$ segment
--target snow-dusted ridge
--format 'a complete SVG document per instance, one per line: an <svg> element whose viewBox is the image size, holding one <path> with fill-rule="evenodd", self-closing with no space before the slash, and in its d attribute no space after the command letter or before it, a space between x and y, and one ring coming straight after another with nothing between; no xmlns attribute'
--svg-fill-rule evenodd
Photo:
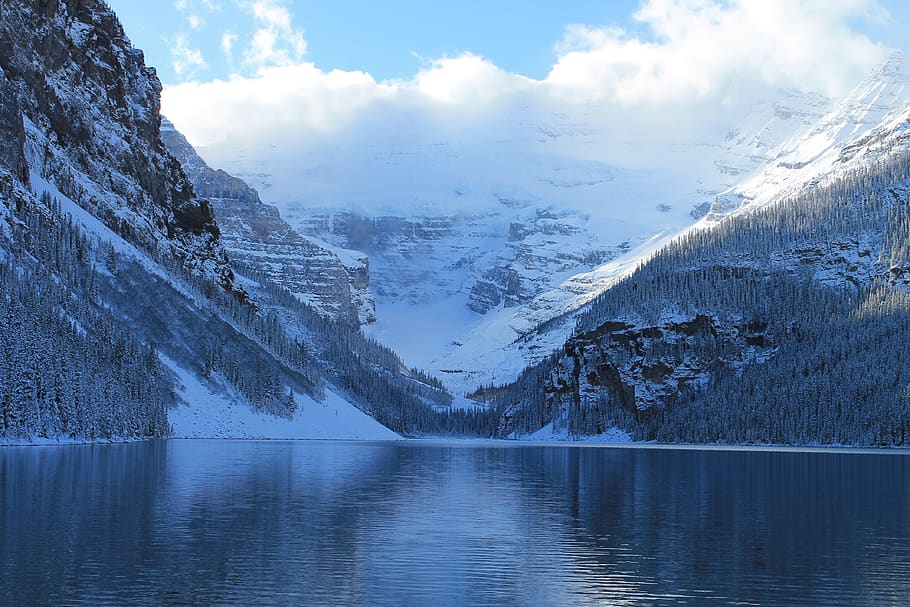
<svg viewBox="0 0 910 607"><path fill-rule="evenodd" d="M886 63L875 70L817 122L799 130L772 151L768 163L741 182L718 196L708 215L713 219L718 219L741 208L756 207L775 202L800 191L808 186L822 184L828 175L864 164L872 164L884 149L880 144L880 138L901 129L907 121L910 101L910 60L901 52L895 51Z"/></svg>
<svg viewBox="0 0 910 607"><path fill-rule="evenodd" d="M769 105L773 112L769 119L768 104L759 104L737 129L728 134L717 168L739 180L738 184L716 196L705 218L688 226L656 234L632 250L592 270L574 275L515 309L498 310L473 327L464 342L475 347L455 349L435 361L444 369L470 369L464 375L448 378L454 389L513 379L524 366L535 363L563 344L574 329L574 317L587 303L630 274L664 246L692 230L710 229L718 219L785 200L811 186L819 186L850 170L871 165L910 138L910 62L903 53L896 52L826 113L832 102L822 97L785 91L781 99ZM561 316L563 320L537 332L539 326Z"/></svg>

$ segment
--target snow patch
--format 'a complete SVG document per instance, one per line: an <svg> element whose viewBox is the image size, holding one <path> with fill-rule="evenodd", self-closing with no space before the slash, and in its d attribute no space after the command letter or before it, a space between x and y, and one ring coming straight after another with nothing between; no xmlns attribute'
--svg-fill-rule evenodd
<svg viewBox="0 0 910 607"><path fill-rule="evenodd" d="M313 439L372 440L397 440L401 437L346 401L336 393L326 389L326 398L320 403L305 395L295 394L297 409L293 419L280 418L255 410L227 389L202 380L170 359L161 356L163 363L175 373L178 379L177 387L180 404L168 412L174 438Z"/></svg>
<svg viewBox="0 0 910 607"><path fill-rule="evenodd" d="M567 424L560 424L559 428L555 428L555 422L551 422L536 432L526 435L509 437L514 440L530 442L566 442L586 444L630 444L634 442L628 433L617 428L612 428L601 434L584 436L569 435Z"/></svg>

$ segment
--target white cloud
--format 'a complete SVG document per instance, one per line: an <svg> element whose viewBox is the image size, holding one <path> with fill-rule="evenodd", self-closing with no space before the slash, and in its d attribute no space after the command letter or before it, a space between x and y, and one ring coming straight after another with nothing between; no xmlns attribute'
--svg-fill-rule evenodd
<svg viewBox="0 0 910 607"><path fill-rule="evenodd" d="M724 2L704 0L646 0L634 16L651 35L647 38L634 37L624 30L573 26L557 48L559 58L546 80L561 94L600 99L612 99L626 103L660 103L680 98L722 99L754 84L806 88L830 94L840 94L861 74L885 57L885 50L850 28L852 18L880 18L883 9L873 0L732 0Z"/></svg>
<svg viewBox="0 0 910 607"><path fill-rule="evenodd" d="M450 103L474 103L525 88L534 81L518 75L505 72L489 61L479 56L468 53L454 58L447 57L429 62L429 65L419 72L411 83L399 83L405 87L412 86L422 93L434 99Z"/></svg>
<svg viewBox="0 0 910 607"><path fill-rule="evenodd" d="M214 143L226 137L245 138L267 137L286 132L323 131L341 127L362 108L372 102L389 96L395 91L394 87L376 82L368 73L341 71L322 72L309 62L296 65L263 68L254 79L237 77L202 84L191 82L167 88L164 97L167 107L164 113L185 125L184 132L197 144Z"/></svg>
<svg viewBox="0 0 910 607"><path fill-rule="evenodd" d="M233 49L237 39L237 35L230 31L225 31L222 35L220 43L221 49L229 63L233 60Z"/></svg>
<svg viewBox="0 0 910 607"><path fill-rule="evenodd" d="M283 0L245 0L239 5L253 16L256 26L249 45L244 54L244 63L258 69L277 66L284 66L300 63L307 51L307 45L302 29L294 27L292 13L284 4Z"/></svg>
<svg viewBox="0 0 910 607"><path fill-rule="evenodd" d="M190 14L187 18L187 22L191 29L196 30L200 29L203 23L202 19L198 15L194 14Z"/></svg>
<svg viewBox="0 0 910 607"><path fill-rule="evenodd" d="M178 76L191 76L200 70L206 68L207 64L201 51L197 48L191 47L189 43L188 38L185 34L177 34L174 38L168 41L171 46L172 62L173 68Z"/></svg>
<svg viewBox="0 0 910 607"><path fill-rule="evenodd" d="M256 35L250 40L226 33L221 40L224 53L241 52L255 74L206 83L185 83L165 89L162 110L195 145L211 145L227 141L233 150L263 149L280 140L296 153L318 156L330 148L335 158L346 158L345 150L363 150L385 145L390 140L424 143L473 136L505 140L515 135L517 119L538 121L557 114L568 124L595 125L599 133L610 134L587 151L605 161L629 160L624 141L667 143L690 141L709 132L720 137L758 97L779 86L842 94L887 54L884 49L860 35L850 26L854 19L881 15L874 0L646 0L636 14L642 35L623 30L573 26L556 48L557 58L548 76L541 81L507 72L481 56L471 54L428 60L413 78L379 83L366 72L326 71L303 59L307 45L289 10L280 0L242 1L255 20ZM641 163L653 161L644 153Z"/></svg>

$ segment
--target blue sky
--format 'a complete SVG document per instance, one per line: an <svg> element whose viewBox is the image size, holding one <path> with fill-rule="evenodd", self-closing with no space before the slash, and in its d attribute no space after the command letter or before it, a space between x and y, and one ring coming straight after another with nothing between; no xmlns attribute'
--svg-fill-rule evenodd
<svg viewBox="0 0 910 607"><path fill-rule="evenodd" d="M515 105L629 126L630 122L664 137L668 116L688 130L715 128L783 88L817 92L837 99L908 40L910 6L903 0L490 0L483 2L428 2L424 0L333 0L166 0L161 3L109 0L135 46L145 51L147 63L157 67L165 86L161 109L195 145L211 145L230 138L264 142L278 134L294 133L300 142L363 128L363 124L408 123L419 114L440 127L469 117L476 124L501 122Z"/></svg>
<svg viewBox="0 0 910 607"><path fill-rule="evenodd" d="M332 2L305 0L169 0L162 2L137 2L133 0L108 0L121 19L134 45L145 50L148 62L156 66L165 85L192 80L208 81L235 73L246 75L256 72L256 64L242 60L242 53L263 23L255 17L256 7L285 9L291 31L299 35L304 45L301 53L291 58L311 62L323 70L368 71L377 81L411 78L427 60L469 52L486 58L504 70L542 80L558 58L555 48L563 38L567 25L582 24L595 28L614 27L646 38L654 33L633 17L641 3L637 0L492 0L485 2L428 2L424 0L336 0ZM887 11L891 17L880 15L870 18L850 16L851 27L886 46L895 47L906 43L910 10L905 1L871 2L848 0L834 0L833 4L867 5ZM229 37L234 56L224 53L222 42ZM675 0L667 4L687 4L686 0Z"/></svg>
<svg viewBox="0 0 910 607"><path fill-rule="evenodd" d="M470 52L486 57L504 69L536 78L544 78L555 60L554 46L562 37L565 26L573 24L633 26L631 16L638 5L638 0L568 0L561 3L541 0L493 0L489 2L428 2L424 0L389 0L379 3L368 0L336 0L332 1L295 0L273 4L285 6L291 14L293 26L301 31L307 44L305 58L325 70L335 69L367 71L379 80L412 77L421 66L421 58L433 58ZM238 49L257 27L249 9L252 3L233 0L138 2L134 0L109 0L125 27L134 45L145 50L148 62L156 66L163 81L170 85L189 79L207 80L226 77L232 70L242 73L250 70L240 62L229 63L220 46L225 32L235 36ZM174 70L172 52L183 39L188 48L199 51L206 64L178 73Z"/></svg>

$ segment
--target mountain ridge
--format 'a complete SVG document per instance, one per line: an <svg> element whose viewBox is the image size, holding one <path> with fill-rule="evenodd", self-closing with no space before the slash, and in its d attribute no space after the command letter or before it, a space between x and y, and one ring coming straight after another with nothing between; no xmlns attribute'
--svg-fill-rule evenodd
<svg viewBox="0 0 910 607"><path fill-rule="evenodd" d="M28 5L8 1L0 11L0 62L4 98L11 102L8 119L19 113L27 119L18 121L17 151L7 146L7 164L26 183L30 182L23 167L56 181L69 197L90 208L107 225L151 252L163 244L195 271L210 274L226 289L232 289L231 270L218 241L219 234L208 202L195 197L178 164L164 150L159 137L160 84L154 70L145 68L143 54L132 47L114 13L104 3L42 0Z"/></svg>

